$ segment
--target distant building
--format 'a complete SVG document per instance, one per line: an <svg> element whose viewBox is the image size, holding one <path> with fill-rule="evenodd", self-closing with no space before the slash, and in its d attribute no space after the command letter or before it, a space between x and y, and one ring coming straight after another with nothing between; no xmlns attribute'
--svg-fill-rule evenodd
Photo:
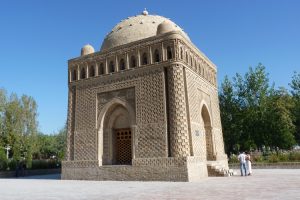
<svg viewBox="0 0 300 200"><path fill-rule="evenodd" d="M228 168L227 157L224 151L224 147L220 117L216 75L217 71L216 67L191 41L186 33L177 25L169 19L156 15L151 15L145 10L142 14L125 19L115 26L105 38L100 51L96 53L91 45L87 45L82 48L80 57L68 61L69 84L68 121L68 136L66 161L62 162L62 179L113 180L149 180L172 181L194 181L208 176L225 175Z"/></svg>

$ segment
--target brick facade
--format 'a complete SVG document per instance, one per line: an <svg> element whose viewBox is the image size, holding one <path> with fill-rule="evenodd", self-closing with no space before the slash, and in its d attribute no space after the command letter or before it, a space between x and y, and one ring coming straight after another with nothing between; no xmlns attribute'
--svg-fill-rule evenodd
<svg viewBox="0 0 300 200"><path fill-rule="evenodd" d="M123 45L93 53L69 60L68 142L66 159L62 165L62 179L114 180L147 180L180 181L194 181L208 176L207 169L207 162L219 162L228 169L227 158L224 152L224 148L219 109L218 96L216 81L216 66L201 52L179 31L172 31ZM132 161L130 165L120 165L116 156L117 151L115 133L116 128L127 128L131 130L131 143Z"/></svg>

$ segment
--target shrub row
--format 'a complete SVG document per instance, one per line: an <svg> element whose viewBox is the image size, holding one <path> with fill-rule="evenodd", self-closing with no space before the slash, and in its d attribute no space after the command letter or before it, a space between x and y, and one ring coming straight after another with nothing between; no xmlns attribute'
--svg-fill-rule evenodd
<svg viewBox="0 0 300 200"><path fill-rule="evenodd" d="M59 161L51 159L47 160L34 160L32 161L30 169L48 169L59 168L61 164L60 163ZM16 170L18 164L19 167L27 168L23 165L24 161L23 163L19 163L15 160L11 159L12 160L0 160L0 171L7 170L7 169L12 170Z"/></svg>
<svg viewBox="0 0 300 200"><path fill-rule="evenodd" d="M255 162L264 162L268 163L285 162L299 162L300 160L300 152L290 152L284 153L271 153L268 155L252 155L252 161ZM231 155L229 159L229 163L237 163L239 162L238 157L237 155Z"/></svg>

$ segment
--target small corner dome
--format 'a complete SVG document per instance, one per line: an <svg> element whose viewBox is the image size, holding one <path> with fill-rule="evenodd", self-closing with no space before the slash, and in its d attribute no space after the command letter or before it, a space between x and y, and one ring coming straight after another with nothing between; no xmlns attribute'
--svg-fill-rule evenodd
<svg viewBox="0 0 300 200"><path fill-rule="evenodd" d="M158 25L156 34L158 35L173 31L177 30L176 29L176 25L175 24L170 22L171 21L164 21Z"/></svg>
<svg viewBox="0 0 300 200"><path fill-rule="evenodd" d="M94 48L89 44L85 45L85 46L81 48L81 56L87 55L95 52Z"/></svg>

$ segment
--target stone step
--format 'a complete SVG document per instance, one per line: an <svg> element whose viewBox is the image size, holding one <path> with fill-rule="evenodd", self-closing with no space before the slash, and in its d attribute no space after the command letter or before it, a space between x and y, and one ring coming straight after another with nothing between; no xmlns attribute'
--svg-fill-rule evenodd
<svg viewBox="0 0 300 200"><path fill-rule="evenodd" d="M232 176L233 174L233 170L224 169L226 168L222 165L220 165L216 163L209 163L207 164L208 174L210 176L215 176L219 177L220 176L225 177Z"/></svg>

